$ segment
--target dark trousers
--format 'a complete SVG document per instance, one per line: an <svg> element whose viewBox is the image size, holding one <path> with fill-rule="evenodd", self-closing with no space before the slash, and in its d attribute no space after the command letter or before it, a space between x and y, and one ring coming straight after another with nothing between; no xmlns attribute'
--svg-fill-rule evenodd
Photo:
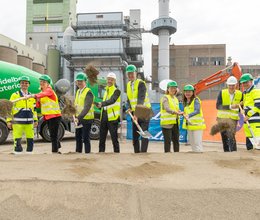
<svg viewBox="0 0 260 220"><path fill-rule="evenodd" d="M141 149L140 146L139 140L140 134L136 131L139 131L137 127L133 121L132 123L133 141L134 151L135 153L146 152L147 152L149 140L146 138L141 138ZM149 121L151 120L144 120L138 119L138 122L142 129L144 131L148 130L149 126Z"/></svg>
<svg viewBox="0 0 260 220"><path fill-rule="evenodd" d="M102 115L100 131L99 151L100 152L105 152L106 142L106 140L108 132L109 131L113 145L113 148L115 153L119 153L120 152L120 148L118 140L118 120L114 121L108 121L107 112L105 111L103 111Z"/></svg>
<svg viewBox="0 0 260 220"><path fill-rule="evenodd" d="M235 137L237 122L236 120L232 120L233 123L231 128L230 129L226 131L220 132L222 140L223 146L223 148L224 152L228 152L237 151L237 146Z"/></svg>
<svg viewBox="0 0 260 220"><path fill-rule="evenodd" d="M49 128L50 135L52 146L52 152L58 152L58 150L61 146L60 141L58 138L58 129L60 124L61 118L62 117L54 117L56 118L52 118L48 120L47 119L48 130Z"/></svg>
<svg viewBox="0 0 260 220"><path fill-rule="evenodd" d="M247 150L249 150L253 149L253 145L248 137L246 137L246 144Z"/></svg>
<svg viewBox="0 0 260 220"><path fill-rule="evenodd" d="M89 136L91 128L91 127L93 120L84 120L84 118L81 122L81 123L83 127L81 128L76 129L75 135L76 141L76 152L81 153L82 153L83 144L84 142L85 152L86 153L90 153L91 151L90 136Z"/></svg>
<svg viewBox="0 0 260 220"><path fill-rule="evenodd" d="M179 152L179 128L178 124L174 124L172 128L168 129L166 128L162 128L162 132L164 137L164 151L166 152L170 152L171 150L171 142L173 142L173 148L174 152Z"/></svg>

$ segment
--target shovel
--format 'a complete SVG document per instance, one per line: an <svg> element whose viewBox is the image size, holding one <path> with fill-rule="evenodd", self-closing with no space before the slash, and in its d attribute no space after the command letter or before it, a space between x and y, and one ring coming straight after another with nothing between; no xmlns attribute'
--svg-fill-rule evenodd
<svg viewBox="0 0 260 220"><path fill-rule="evenodd" d="M249 138L251 142L252 143L254 148L258 150L260 150L260 138L258 138L255 136L251 126L250 125L250 124L247 120L246 123L252 136L252 138ZM239 108L243 116L244 118L245 116L244 111L239 103Z"/></svg>
<svg viewBox="0 0 260 220"><path fill-rule="evenodd" d="M139 131L137 131L143 138L147 138L147 139L152 137L152 135L147 131L143 131L139 124L138 123L134 118L130 110L130 109L126 111L130 116L131 117L133 121L136 125Z"/></svg>
<svg viewBox="0 0 260 220"><path fill-rule="evenodd" d="M5 117L7 117L11 115L12 108L14 103L22 100L27 99L26 95L25 97L21 97L11 101L6 99L0 99L0 116Z"/></svg>

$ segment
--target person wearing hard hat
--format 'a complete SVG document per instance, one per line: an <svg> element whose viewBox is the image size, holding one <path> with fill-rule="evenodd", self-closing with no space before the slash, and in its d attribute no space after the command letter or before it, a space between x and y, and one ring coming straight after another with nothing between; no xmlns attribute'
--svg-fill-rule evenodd
<svg viewBox="0 0 260 220"><path fill-rule="evenodd" d="M26 153L32 153L33 151L34 144L33 140L34 136L34 127L37 127L38 123L37 113L35 110L35 99L29 98L30 99L21 100L14 103L12 109L11 116L13 117L8 117L6 121L7 121L7 125L9 129L13 129L14 151L15 154L23 152L23 148L21 144L22 137L23 133L25 134L27 146ZM19 78L20 90L12 94L9 101L15 100L21 97L25 97L31 94L27 91L30 85L30 80L28 76L23 76Z"/></svg>
<svg viewBox="0 0 260 220"><path fill-rule="evenodd" d="M239 119L239 105L243 98L242 92L236 89L238 81L237 80L234 76L231 76L226 80L227 88L220 91L218 95L216 104L217 112L217 121L222 121L229 122L230 127L228 130L222 131L220 132L222 140L224 152L228 152L237 151L237 146L235 137L236 131L237 123Z"/></svg>
<svg viewBox="0 0 260 220"><path fill-rule="evenodd" d="M85 73L81 72L79 72L76 76L76 84L78 88L78 89L75 96L75 101L74 103L76 107L76 124L81 124L82 126L81 128L77 128L76 131L75 135L76 139L76 152L81 153L82 153L83 144L84 142L85 153L90 153L91 151L90 133L92 124L94 119L94 96L90 89L91 88L87 88L86 83L87 78Z"/></svg>
<svg viewBox="0 0 260 220"><path fill-rule="evenodd" d="M29 96L35 98L37 101L35 106L41 109L41 113L43 116L44 121L46 121L50 134L51 141L52 145L52 153L59 153L60 155L59 149L61 146L60 141L58 137L58 128L60 124L61 120L61 112L58 100L58 98L51 86L52 82L51 78L47 75L43 75L39 78L40 84L40 88L42 92Z"/></svg>
<svg viewBox="0 0 260 220"><path fill-rule="evenodd" d="M203 130L206 129L205 121L204 121L201 103L201 100L195 94L195 90L193 86L191 85L185 85L184 88L183 104L184 106L184 114L183 129L187 129L188 135L188 140L191 146L193 152L203 152L202 138L203 134Z"/></svg>
<svg viewBox="0 0 260 220"><path fill-rule="evenodd" d="M107 132L109 131L112 140L114 152L116 153L120 153L120 148L118 140L118 124L120 120L121 99L120 98L121 92L116 86L116 74L112 72L110 72L107 76L107 86L103 97L103 101L96 104L98 108L101 108L101 122L100 133L99 148L99 152L105 152Z"/></svg>
<svg viewBox="0 0 260 220"><path fill-rule="evenodd" d="M176 81L172 81L167 84L167 88L166 93L161 99L160 104L160 124L162 128L162 132L164 137L164 149L165 153L172 151L171 150L171 142L173 142L173 151L175 152L179 152L179 129L178 116L182 114L182 113L179 108L179 102L176 96L177 92L177 88L178 86Z"/></svg>
<svg viewBox="0 0 260 220"><path fill-rule="evenodd" d="M129 65L126 67L126 71L129 81L127 84L127 96L128 100L127 100L129 107L133 113L135 119L144 131L148 129L150 120L142 120L137 118L134 114L135 109L137 104L143 105L151 109L151 105L148 96L147 89L146 85L144 81L140 79L137 79L137 70L135 66L133 65ZM141 137L141 149L140 146L139 140L140 134L138 133L138 129L135 123L132 123L133 139L134 152L137 153L143 152L147 152L149 140L146 138Z"/></svg>
<svg viewBox="0 0 260 220"><path fill-rule="evenodd" d="M247 73L246 73L241 76L240 80L239 80L242 85L244 89L243 96L243 107L245 115L244 122L248 121L252 129L253 134L250 131L247 124L245 122L244 125L244 129L246 137L246 144L247 150L249 150L253 149L253 145L250 140L253 136L254 135L255 137L259 138L260 136L260 90L255 88L254 84L253 83L253 78L251 74Z"/></svg>

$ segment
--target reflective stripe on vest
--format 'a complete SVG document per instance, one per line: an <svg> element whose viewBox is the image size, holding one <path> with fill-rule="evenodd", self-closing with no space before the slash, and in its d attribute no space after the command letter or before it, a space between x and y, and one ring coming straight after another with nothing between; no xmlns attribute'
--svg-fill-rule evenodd
<svg viewBox="0 0 260 220"><path fill-rule="evenodd" d="M134 112L137 104L138 96L138 91L139 83L142 81L145 85L146 87L146 83L142 80L140 79L136 79L133 83L134 83L133 89L132 91L131 81L128 82L127 87L127 96L129 100L131 107L131 108ZM146 91L144 103L143 105L149 108L151 108L151 105L148 96L147 89Z"/></svg>
<svg viewBox="0 0 260 220"><path fill-rule="evenodd" d="M189 130L202 130L206 128L205 122L203 116L202 108L201 106L201 102L199 98L197 97L193 99L193 100L190 105L185 106L184 111L184 113L188 115L195 111L195 99L199 99L198 100L200 104L200 113L189 118L189 122L184 118L183 124L183 128Z"/></svg>
<svg viewBox="0 0 260 220"><path fill-rule="evenodd" d="M106 106L107 111L108 121L112 121L117 120L120 116L120 112L121 100L120 95L114 104ZM117 88L113 85L109 87L106 87L106 90L104 94L103 101L109 100L113 95ZM103 108L102 111L103 113Z"/></svg>
<svg viewBox="0 0 260 220"><path fill-rule="evenodd" d="M230 95L228 89L223 89L221 93L222 99L222 105L227 105L229 106L233 104L239 104L242 99L242 92L238 90L235 91L234 95L233 100L230 100ZM218 110L217 113L217 117L220 118L228 118L236 120L239 120L239 109L231 109L229 110Z"/></svg>
<svg viewBox="0 0 260 220"><path fill-rule="evenodd" d="M77 116L81 113L84 108L85 100L86 96L89 91L91 92L92 91L88 88L86 86L80 94L80 90L78 89L76 93L75 101L74 103L76 107L76 116ZM94 119L94 104L92 103L91 107L87 114L85 115L83 119Z"/></svg>
<svg viewBox="0 0 260 220"><path fill-rule="evenodd" d="M176 124L177 122L177 115L175 114L171 114L166 111L163 107L163 100L165 96L168 99L169 107L169 108L174 111L178 111L179 109L179 102L177 98L175 96L173 97L169 95L166 95L162 97L160 103L160 125L167 125Z"/></svg>

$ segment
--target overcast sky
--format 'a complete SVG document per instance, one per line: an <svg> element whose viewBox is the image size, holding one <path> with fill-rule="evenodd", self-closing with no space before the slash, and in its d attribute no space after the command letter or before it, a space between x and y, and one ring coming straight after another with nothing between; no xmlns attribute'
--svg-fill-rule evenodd
<svg viewBox="0 0 260 220"><path fill-rule="evenodd" d="M231 56L233 60L241 64L260 64L260 0L170 0L170 16L177 21L177 32L171 38L171 42L177 45L190 44L226 44L227 56ZM90 12L103 12L122 11L125 16L129 15L129 9L141 9L141 24L146 29L150 29L151 20L158 18L158 0L78 0L77 13ZM0 27L0 33L20 42L25 43L26 4L26 0L9 0L7 1L1 0ZM150 34L143 34L144 60L145 64L144 69L145 73L149 76L151 61L151 44L158 44L158 38Z"/></svg>

